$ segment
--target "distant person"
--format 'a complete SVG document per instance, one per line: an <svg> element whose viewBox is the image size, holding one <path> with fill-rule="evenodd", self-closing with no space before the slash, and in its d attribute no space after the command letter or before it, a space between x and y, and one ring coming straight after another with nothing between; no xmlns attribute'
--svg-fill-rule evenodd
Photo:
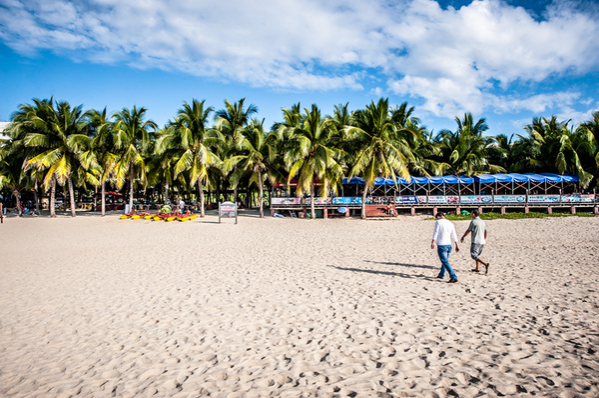
<svg viewBox="0 0 599 398"><path fill-rule="evenodd" d="M460 240L463 243L466 236L472 232L470 254L472 259L475 260L475 268L471 271L476 272L480 272L479 267L480 263L485 266L485 274L488 274L489 262L486 262L480 258L487 238L487 228L485 222L481 219L477 210L473 210L471 213L472 220L468 228Z"/></svg>
<svg viewBox="0 0 599 398"><path fill-rule="evenodd" d="M391 216L396 216L396 209L395 204L391 203L393 202L388 202L387 207L386 205L387 214Z"/></svg>
<svg viewBox="0 0 599 398"><path fill-rule="evenodd" d="M457 283L458 281L457 276L454 271L449 262L449 256L452 250L452 238L455 243L456 252L459 252L458 242L455 227L450 221L445 218L445 213L439 211L435 216L437 220L435 226L431 245L431 249L434 249L436 242L437 246L437 252L442 265L438 278L443 279L446 271L449 273L450 280L447 283Z"/></svg>

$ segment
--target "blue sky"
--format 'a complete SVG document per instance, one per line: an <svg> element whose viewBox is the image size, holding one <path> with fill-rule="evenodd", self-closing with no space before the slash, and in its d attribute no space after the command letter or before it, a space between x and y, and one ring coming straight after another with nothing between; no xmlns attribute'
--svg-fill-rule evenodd
<svg viewBox="0 0 599 398"><path fill-rule="evenodd" d="M233 102L243 98L259 108L258 118L265 118L267 126L281 119L281 109L300 101L304 108L316 103L327 115L332 113L334 105L349 103L350 110L362 108L371 101L386 96L393 105L407 101L425 126L432 130L455 129L455 117L471 111L475 118L486 118L492 135L521 133L534 116L556 116L577 123L590 119L592 112L599 109L599 8L594 1L511 1L355 0L258 0L251 2L236 0L169 1L165 0L0 0L0 121L8 120L19 104L31 102L32 98L50 98L113 112L135 105L148 107L148 117L161 125L174 116L185 100L205 99L208 105L220 110L226 98Z"/></svg>

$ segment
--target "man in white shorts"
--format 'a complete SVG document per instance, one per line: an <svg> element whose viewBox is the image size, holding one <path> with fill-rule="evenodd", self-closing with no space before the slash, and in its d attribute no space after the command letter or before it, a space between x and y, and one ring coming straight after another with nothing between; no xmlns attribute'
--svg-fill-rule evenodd
<svg viewBox="0 0 599 398"><path fill-rule="evenodd" d="M485 266L485 274L488 274L489 262L486 262L480 258L485 244L486 244L487 232L487 228L485 222L479 217L479 213L476 209L471 212L472 220L467 230L461 238L460 241L463 243L466 236L472 232L471 241L471 247L470 251L471 257L475 262L475 268L471 270L474 272L480 272L479 267L480 263Z"/></svg>

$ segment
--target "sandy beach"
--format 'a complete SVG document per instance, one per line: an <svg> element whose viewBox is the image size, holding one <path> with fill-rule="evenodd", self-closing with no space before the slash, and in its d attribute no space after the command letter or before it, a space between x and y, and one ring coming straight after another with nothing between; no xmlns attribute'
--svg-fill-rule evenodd
<svg viewBox="0 0 599 398"><path fill-rule="evenodd" d="M327 219L323 220L260 218L245 211L236 226L231 218L220 223L214 214L185 223L118 219L118 215L45 218L6 218L0 228L2 259L0 266L0 397L348 397L473 397L496 396L599 397L599 238L599 218L575 217L544 219L487 221L490 236L483 257L492 263L489 276L470 273L469 242L449 258L459 277L458 285L436 279L440 264L435 251L429 249L434 222L423 217L400 217L394 220ZM467 229L468 221L454 222L459 236Z"/></svg>

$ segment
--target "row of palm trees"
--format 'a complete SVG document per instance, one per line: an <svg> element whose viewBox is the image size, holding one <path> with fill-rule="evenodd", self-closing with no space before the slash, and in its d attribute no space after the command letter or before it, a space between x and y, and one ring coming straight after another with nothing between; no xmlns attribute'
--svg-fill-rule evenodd
<svg viewBox="0 0 599 398"><path fill-rule="evenodd" d="M175 117L162 128L146 118L146 108L125 108L109 117L105 109L84 111L81 106L73 107L67 102L58 102L51 99L21 105L13 115L8 132L10 140L0 148L0 188L8 188L19 203L21 190L32 190L36 196L40 188L49 193L51 215L55 216L56 185L68 188L72 215L75 216L74 189L101 188L103 216L107 185L119 190L128 185L130 209L133 205L135 188L161 186L167 199L171 187L177 185L179 192L197 190L201 215L205 215L205 190L232 188L236 199L238 186L258 190L260 216L263 216L263 192L266 185L297 180L297 195L314 195L336 192L344 176L359 176L365 179L364 199L378 176L389 178L451 174L472 175L483 173L541 171L576 174L587 188L599 175L599 112L595 112L592 119L575 127L556 118L535 118L522 135L493 137L484 135L489 128L484 119L475 121L470 113L456 119L457 130L428 131L414 115L414 108L405 103L392 108L387 98L372 102L363 109L350 112L347 104L335 106L333 115L325 116L316 105L302 109L299 103L283 110L282 120L266 130L263 120L256 119L257 108L242 99L234 103L225 100L225 107L216 111L201 101L185 102Z"/></svg>

